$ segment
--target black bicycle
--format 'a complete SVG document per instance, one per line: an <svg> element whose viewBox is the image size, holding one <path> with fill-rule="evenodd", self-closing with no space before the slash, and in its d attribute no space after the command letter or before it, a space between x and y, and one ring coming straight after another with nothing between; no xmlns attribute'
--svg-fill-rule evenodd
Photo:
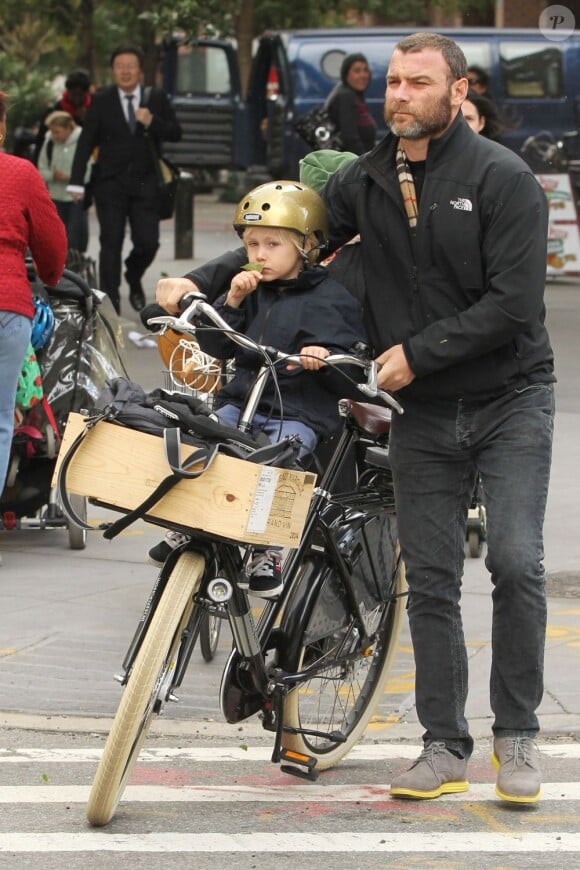
<svg viewBox="0 0 580 870"><path fill-rule="evenodd" d="M232 724L259 713L264 728L274 734L272 761L281 764L284 771L310 779L339 762L359 740L382 696L397 644L406 591L404 570L399 551L392 481L388 455L388 439L391 411L377 404L340 400L338 407L344 424L332 455L313 493L299 547L289 552L283 564L283 590L278 598L266 601L258 622L254 621L247 592L239 586L252 554L252 546L240 540L231 540L191 529L191 541L173 552L161 570L123 664L123 694L97 770L88 803L87 818L94 827L107 824L113 817L154 716L160 714L166 704L175 701L206 614L228 618L234 642L220 682L221 713ZM196 296L180 317L155 318L155 323L191 335L202 317L229 334L233 341L261 351L266 361L245 406L239 428L249 426L267 376L279 362L299 364L299 356L287 356L259 345L232 330L203 298ZM330 366L359 366L367 380L358 386L364 396L379 398L402 413L394 398L377 388L377 365L372 361L341 353L324 360ZM339 490L344 468L357 455L356 483L348 492Z"/></svg>

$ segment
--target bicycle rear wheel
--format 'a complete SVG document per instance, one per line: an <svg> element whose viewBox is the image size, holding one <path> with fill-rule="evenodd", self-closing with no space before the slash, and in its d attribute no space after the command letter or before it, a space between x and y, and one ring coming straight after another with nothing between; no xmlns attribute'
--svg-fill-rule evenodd
<svg viewBox="0 0 580 870"><path fill-rule="evenodd" d="M179 557L172 570L147 632L143 639L125 688L99 763L87 805L87 819L92 826L105 826L113 816L151 724L153 717L164 703L182 634L190 618L194 605L193 598L199 587L205 566L204 556L187 550Z"/></svg>
<svg viewBox="0 0 580 870"><path fill-rule="evenodd" d="M370 648L361 649L354 631L352 617L344 613L341 626L337 628L337 610L329 612L330 592L333 581L332 574L321 583L311 607L305 612L294 662L289 670L297 672L315 667L321 669L307 681L301 683L287 695L284 707L284 727L322 732L323 736L285 733L283 739L284 748L317 758L317 770L327 769L337 764L361 738L383 694L397 646L405 603L404 593L406 588L403 563L398 558L396 569L391 580L388 599L379 603L376 608L365 616L371 641ZM340 732L345 741L333 739L332 732Z"/></svg>

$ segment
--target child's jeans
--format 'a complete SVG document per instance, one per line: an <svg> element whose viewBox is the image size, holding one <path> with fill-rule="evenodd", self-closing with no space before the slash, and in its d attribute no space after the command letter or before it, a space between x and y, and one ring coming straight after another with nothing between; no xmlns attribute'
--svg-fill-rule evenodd
<svg viewBox="0 0 580 870"><path fill-rule="evenodd" d="M300 459L315 450L318 439L314 430L305 424L295 420L281 422L279 418L269 418L265 415L258 412L254 417L250 434L254 436L262 430L273 443L293 435L299 436L302 442L299 455ZM236 406L230 404L222 406L214 412L222 423L232 426L237 427L240 415L240 409Z"/></svg>

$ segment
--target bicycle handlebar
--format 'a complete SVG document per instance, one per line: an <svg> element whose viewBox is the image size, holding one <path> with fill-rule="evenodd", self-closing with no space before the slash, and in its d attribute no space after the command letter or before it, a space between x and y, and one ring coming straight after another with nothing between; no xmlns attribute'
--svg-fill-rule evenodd
<svg viewBox="0 0 580 870"><path fill-rule="evenodd" d="M206 318L238 345L257 352L270 362L285 362L297 365L302 365L299 354L287 354L272 347L261 345L246 335L235 330L222 318L208 301L203 293L188 293L182 300L181 312L179 316L169 314L147 319L147 326L152 327L156 326L194 335L199 327L192 321L202 316ZM327 366L352 365L364 370L367 380L364 384L354 384L362 394L370 398L378 398L400 414L404 413L402 406L387 392L379 388L377 382L378 364L373 360L364 360L349 353L338 353L327 356L323 361Z"/></svg>

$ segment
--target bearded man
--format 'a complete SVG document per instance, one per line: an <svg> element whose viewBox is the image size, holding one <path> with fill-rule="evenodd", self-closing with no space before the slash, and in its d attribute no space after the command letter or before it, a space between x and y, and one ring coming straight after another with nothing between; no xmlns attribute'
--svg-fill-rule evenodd
<svg viewBox="0 0 580 870"><path fill-rule="evenodd" d="M468 90L466 59L458 46L447 37L432 33L410 35L396 45L386 76L385 119L391 130L373 151L334 173L321 193L328 207L331 243L335 248L360 232L366 285L365 318L369 336L378 353L380 387L395 392L406 413L393 419L390 446L401 545L409 587L408 613L416 666L416 707L424 731L424 751L410 769L395 776L390 788L393 796L420 799L467 790L467 762L474 746L464 712L469 679L460 605L467 509L478 469L481 475L487 508L487 567L491 575L493 610L490 700L494 715L492 760L498 771L496 791L500 798L515 803L532 803L539 799L541 776L536 737L539 727L536 711L542 697L546 609L543 560L543 525L550 470L554 409L553 355L544 323L544 295L548 220L545 196L527 165L508 149L472 132L459 110Z"/></svg>
<svg viewBox="0 0 580 870"><path fill-rule="evenodd" d="M473 743L465 713L469 675L460 604L467 513L477 473L481 474L487 509L487 567L491 575L493 609L490 702L494 716L492 761L498 770L496 792L501 799L516 804L534 803L540 797L541 773L536 738L539 728L536 712L542 698L546 607L543 560L543 526L550 471L554 413L554 359L545 325L544 293L548 221L547 199L529 168L516 154L471 130L460 111L468 90L467 63L455 41L435 33L417 33L402 39L394 50L387 73L385 117L390 130L374 149L335 171L320 193L328 209L331 246L335 250L360 233L365 291L365 325L381 366L378 385L396 394L406 413L393 418L389 451L394 480L400 542L409 588L408 612L416 666L415 704L424 732L424 751L408 770L394 776L390 794L400 798L426 799L468 790L467 769ZM193 283L202 291L227 280L236 256L228 255L179 279L162 279L157 285L157 302L172 311Z"/></svg>

